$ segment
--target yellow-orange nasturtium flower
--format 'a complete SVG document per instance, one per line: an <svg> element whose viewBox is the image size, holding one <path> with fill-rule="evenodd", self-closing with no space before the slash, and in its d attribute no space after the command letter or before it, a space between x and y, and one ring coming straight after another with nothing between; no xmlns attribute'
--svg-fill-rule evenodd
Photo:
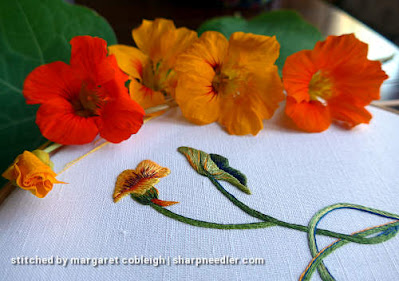
<svg viewBox="0 0 399 281"><path fill-rule="evenodd" d="M263 127L263 120L271 118L280 103L284 98L282 83L278 73L277 68L274 64L279 55L279 44L274 36L270 37L240 32L233 33L228 41L220 32L209 31L203 33L199 39L195 42L182 54L178 57L175 69L178 74L178 82L175 93L177 102L180 107L185 118L196 124L202 125L217 122L224 126L229 134L242 135L251 134L256 135Z"/></svg>
<svg viewBox="0 0 399 281"><path fill-rule="evenodd" d="M129 194L137 201L145 205L151 204L151 202L164 207L179 203L174 201L165 201L158 199L158 190L154 186L159 182L159 178L165 177L170 174L170 170L150 160L144 160L138 164L135 170L130 169L123 171L118 177L115 186L113 197L115 203L124 197Z"/></svg>
<svg viewBox="0 0 399 281"><path fill-rule="evenodd" d="M174 89L176 85L176 74L173 69L175 64L176 56L186 49L197 37L197 32L184 28L176 28L173 21L159 18L152 21L148 20L144 20L140 26L132 31L133 38L138 48L124 45L115 45L109 47L109 53L115 55L119 66L124 72L130 76L131 81L129 85L129 90L131 98L141 105L145 109L166 103L165 99L169 98L174 96Z"/></svg>
<svg viewBox="0 0 399 281"><path fill-rule="evenodd" d="M13 163L2 175L2 176L10 181L17 186L23 189L28 190L37 197L41 198L45 197L52 188L54 183L64 183L56 179L56 173L52 169L52 163L47 153L41 150L34 150L33 152L25 151L17 157Z"/></svg>

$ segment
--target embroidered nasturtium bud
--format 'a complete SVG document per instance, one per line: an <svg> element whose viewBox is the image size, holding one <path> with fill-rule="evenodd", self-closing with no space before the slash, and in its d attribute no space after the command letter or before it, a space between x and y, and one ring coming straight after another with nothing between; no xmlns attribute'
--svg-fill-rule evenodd
<svg viewBox="0 0 399 281"><path fill-rule="evenodd" d="M45 197L52 188L54 183L64 183L56 179L56 173L52 169L52 163L48 154L42 150L36 150L32 152L25 151L16 158L13 164L1 175L5 178L11 181L15 185L23 189L28 190L37 197L41 198Z"/></svg>
<svg viewBox="0 0 399 281"><path fill-rule="evenodd" d="M217 180L221 180L226 181L235 186L242 191L247 194L251 194L251 192L247 186L247 181L245 175L239 171L229 166L229 162L227 158L216 154L209 154L200 150L195 149L190 147L179 147L178 150L181 153L186 157L192 167L200 174L204 176L211 177Z"/></svg>
<svg viewBox="0 0 399 281"><path fill-rule="evenodd" d="M119 201L122 198L129 194L138 202L145 205L149 205L151 202L161 206L169 206L178 203L174 201L164 201L158 199L158 190L153 186L159 182L159 178L165 177L170 174L170 169L161 166L150 160L144 160L138 164L135 170L125 170L118 176L113 197L115 203Z"/></svg>

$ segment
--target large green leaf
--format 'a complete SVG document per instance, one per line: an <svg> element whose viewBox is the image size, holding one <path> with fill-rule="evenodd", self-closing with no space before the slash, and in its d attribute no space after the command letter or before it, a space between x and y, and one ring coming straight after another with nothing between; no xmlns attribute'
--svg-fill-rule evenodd
<svg viewBox="0 0 399 281"><path fill-rule="evenodd" d="M313 49L316 42L323 39L322 35L315 27L304 20L295 11L274 11L261 14L249 20L246 20L240 17L221 17L212 19L205 22L199 27L198 32L200 34L209 30L219 31L227 37L228 39L232 33L239 31L263 35L271 36L275 35L280 45L280 56L276 63L279 69L280 74L286 58L290 55L304 49Z"/></svg>
<svg viewBox="0 0 399 281"><path fill-rule="evenodd" d="M36 67L42 64L60 60L68 63L70 56L70 46L69 42L72 37L79 35L88 35L101 37L111 44L116 44L116 38L114 32L104 18L87 8L68 4L60 0L42 0L38 1L26 0L1 0L0 5L0 143L1 150L0 171L4 171L17 155L24 150L32 150L42 143L43 139L35 123L35 114L38 106L26 105L22 93L23 82L26 76Z"/></svg>

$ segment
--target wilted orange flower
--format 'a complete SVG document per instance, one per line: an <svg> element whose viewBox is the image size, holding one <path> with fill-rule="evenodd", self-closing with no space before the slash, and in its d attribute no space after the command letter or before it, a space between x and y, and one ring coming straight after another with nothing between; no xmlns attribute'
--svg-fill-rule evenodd
<svg viewBox="0 0 399 281"><path fill-rule="evenodd" d="M37 67L29 74L24 83L23 93L28 104L41 104L37 112L36 122L43 136L54 142L62 144L82 144L90 142L95 138L97 134L109 141L115 143L125 140L140 129L143 122L144 110L135 102L130 99L125 83L129 78L118 67L114 56L107 56L107 48L105 40L88 36L78 36L71 39L72 51L69 65L59 61Z"/></svg>
<svg viewBox="0 0 399 281"><path fill-rule="evenodd" d="M367 59L368 45L360 41L352 34L338 36L329 36L325 41L316 43L314 49L300 51L288 57L283 68L283 80L285 89L287 93L286 114L291 117L298 127L309 132L318 132L326 130L333 120L343 121L347 126L352 127L362 123L369 123L372 116L365 108L372 100L379 99L380 85L388 77L381 68L381 63L377 61L371 61Z"/></svg>
<svg viewBox="0 0 399 281"><path fill-rule="evenodd" d="M138 48L122 45L109 46L110 53L116 56L119 67L130 76L131 81L129 87L131 98L140 104L144 109L165 103L165 97L174 96L174 90L176 82L176 76L173 69L175 62L176 56L186 49L197 37L197 33L186 28L176 28L173 21L159 18L153 21L143 20L142 25L132 31L133 38Z"/></svg>
<svg viewBox="0 0 399 281"><path fill-rule="evenodd" d="M52 188L54 183L64 183L56 179L56 174L49 165L50 163L48 155L42 151L37 150L33 152L25 151L15 159L14 163L2 174L3 177L9 180L22 189L28 190L37 197L41 198L45 197ZM44 157L42 160L38 157Z"/></svg>
<svg viewBox="0 0 399 281"><path fill-rule="evenodd" d="M161 206L167 206L179 203L172 201L164 201L158 199L158 190L153 186L159 182L159 178L166 177L170 172L169 168L162 167L153 161L145 160L138 164L135 170L125 170L118 176L113 197L115 203L125 196L131 194L139 202L143 204L148 204L151 202Z"/></svg>
<svg viewBox="0 0 399 281"><path fill-rule="evenodd" d="M282 84L275 65L274 64L279 55L279 45L275 37L270 37L239 32L233 33L228 41L221 33L213 31L203 32L199 39L188 48L186 52L179 56L176 63L176 70L179 74L176 92L176 100L181 109L184 116L190 121L198 125L208 124L216 121L225 127L230 134L242 135L249 134L256 135L263 127L263 119L271 118L278 105L284 98Z"/></svg>

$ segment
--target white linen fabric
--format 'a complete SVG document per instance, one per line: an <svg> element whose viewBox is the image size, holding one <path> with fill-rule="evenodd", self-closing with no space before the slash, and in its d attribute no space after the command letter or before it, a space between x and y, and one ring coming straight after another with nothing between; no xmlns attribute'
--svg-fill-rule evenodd
<svg viewBox="0 0 399 281"><path fill-rule="evenodd" d="M369 108L374 116L370 125L361 125L352 130L346 130L334 125L327 131L315 134L304 133L291 129L281 111L265 124L266 128L256 136L230 136L219 125L195 126L184 120L179 110L174 109L144 125L140 132L121 144L110 144L80 161L57 178L70 184L56 185L46 198L38 199L28 192L19 189L13 192L0 207L0 280L297 280L311 259L306 233L279 227L248 230L228 230L206 229L188 225L163 216L148 206L141 205L127 196L116 204L111 201L116 178L124 169L134 169L139 162L148 158L171 170L171 174L157 184L161 199L181 202L167 209L185 216L207 221L223 223L245 223L259 221L244 213L229 201L205 178L196 173L183 155L177 152L178 146L188 146L227 157L233 167L246 174L252 195L246 195L227 183L222 182L223 186L246 204L264 213L288 222L306 225L316 212L327 205L343 202L358 204L399 214L399 180L399 116L376 108ZM337 280L399 280L399 236L388 241L375 245L362 245L351 243L337 250L325 259L326 266ZM389 221L372 215L348 210L339 210L325 217L318 227L348 234ZM71 265L70 260L67 266L57 265L25 265L11 264L14 257L42 258L119 258L120 265ZM64 147L52 157L56 171L60 171L64 165L92 149L95 144ZM220 258L224 256L241 259L239 265L175 265L172 259L180 257L185 258ZM121 258L159 257L170 258L171 265L122 265ZM264 265L243 265L244 258L264 258ZM331 243L333 239L317 236L320 249ZM321 280L316 272L311 280Z"/></svg>

